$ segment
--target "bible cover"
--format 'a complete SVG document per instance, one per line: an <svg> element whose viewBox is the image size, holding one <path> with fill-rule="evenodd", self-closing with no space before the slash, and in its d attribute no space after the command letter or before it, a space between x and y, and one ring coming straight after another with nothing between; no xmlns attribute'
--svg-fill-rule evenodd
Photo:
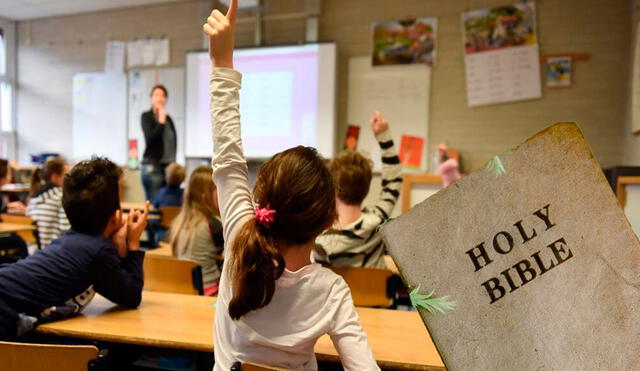
<svg viewBox="0 0 640 371"><path fill-rule="evenodd" d="M495 157L486 168L463 179L432 196L403 215L381 227L388 249L409 288L419 287L419 294L433 293L433 297L447 296L456 303L455 309L442 313L431 313L420 307L419 312L448 370L519 370L640 369L640 254L639 243L576 123L558 123L535 135L511 152Z"/></svg>

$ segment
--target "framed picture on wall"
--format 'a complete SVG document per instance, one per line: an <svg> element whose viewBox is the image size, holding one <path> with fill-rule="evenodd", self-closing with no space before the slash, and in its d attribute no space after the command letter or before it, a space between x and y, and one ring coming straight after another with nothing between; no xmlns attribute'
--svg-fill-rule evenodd
<svg viewBox="0 0 640 371"><path fill-rule="evenodd" d="M551 57L547 58L546 69L545 76L546 74L546 86L552 88L567 87L571 86L572 80L572 56L561 56L559 57Z"/></svg>
<svg viewBox="0 0 640 371"><path fill-rule="evenodd" d="M378 66L408 64L424 64L431 66L435 64L436 56L436 41L437 19L433 17L424 17L422 18L374 22L372 25L372 66Z"/></svg>

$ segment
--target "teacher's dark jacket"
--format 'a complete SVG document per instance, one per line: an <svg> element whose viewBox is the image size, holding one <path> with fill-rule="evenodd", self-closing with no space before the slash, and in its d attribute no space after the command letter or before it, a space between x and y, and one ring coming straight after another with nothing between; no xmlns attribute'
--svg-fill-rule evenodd
<svg viewBox="0 0 640 371"><path fill-rule="evenodd" d="M164 147L163 138L163 134L165 127L173 131L174 143L174 148L176 148L176 131L171 117L167 114L165 124L160 124L157 120L152 110L144 112L141 116L141 122L146 144L142 162L155 164L160 163L163 156Z"/></svg>

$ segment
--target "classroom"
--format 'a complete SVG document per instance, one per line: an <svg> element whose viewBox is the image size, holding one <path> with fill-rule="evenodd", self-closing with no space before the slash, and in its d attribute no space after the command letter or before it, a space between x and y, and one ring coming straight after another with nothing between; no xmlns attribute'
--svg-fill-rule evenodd
<svg viewBox="0 0 640 371"><path fill-rule="evenodd" d="M199 370L229 371L310 370L509 370L640 369L640 132L640 0L92 0L3 0L0 4L0 370Z"/></svg>

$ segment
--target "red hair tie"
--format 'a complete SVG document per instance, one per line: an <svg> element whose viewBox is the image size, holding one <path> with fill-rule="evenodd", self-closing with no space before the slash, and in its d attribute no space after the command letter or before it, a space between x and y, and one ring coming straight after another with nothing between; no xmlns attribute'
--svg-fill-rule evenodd
<svg viewBox="0 0 640 371"><path fill-rule="evenodd" d="M265 227L269 227L269 225L275 221L275 217L276 211L271 209L268 203L264 208L260 208L259 205L254 207L254 216L257 221Z"/></svg>

